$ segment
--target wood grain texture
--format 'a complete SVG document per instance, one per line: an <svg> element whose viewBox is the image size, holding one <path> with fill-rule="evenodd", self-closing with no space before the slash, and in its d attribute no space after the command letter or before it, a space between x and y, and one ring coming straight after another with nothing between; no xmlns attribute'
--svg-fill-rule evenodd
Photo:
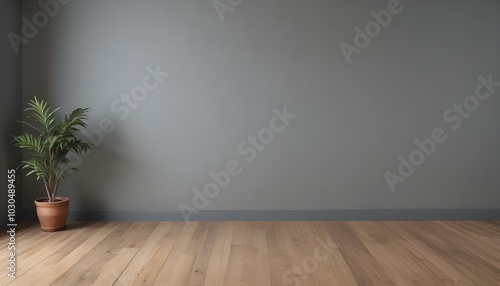
<svg viewBox="0 0 500 286"><path fill-rule="evenodd" d="M41 232L37 223L23 222L16 232L17 279L8 278L5 266L0 279L0 285L157 285L222 286L253 285L257 286L276 285L349 285L357 286L373 285L486 286L500 285L500 221L344 221L278 222L71 222L66 230L54 233ZM8 238L4 232L0 237L0 245L7 245ZM6 261L9 253L6 249L0 253L0 261Z"/></svg>

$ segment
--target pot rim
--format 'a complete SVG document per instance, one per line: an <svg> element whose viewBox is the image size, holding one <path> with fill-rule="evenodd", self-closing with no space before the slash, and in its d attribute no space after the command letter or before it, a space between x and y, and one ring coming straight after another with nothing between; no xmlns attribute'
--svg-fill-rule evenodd
<svg viewBox="0 0 500 286"><path fill-rule="evenodd" d="M49 205L60 204L64 204L69 203L70 199L66 197L55 197L56 199L56 201L52 202L48 202L48 197L44 197L36 199L35 198L34 203L37 205Z"/></svg>

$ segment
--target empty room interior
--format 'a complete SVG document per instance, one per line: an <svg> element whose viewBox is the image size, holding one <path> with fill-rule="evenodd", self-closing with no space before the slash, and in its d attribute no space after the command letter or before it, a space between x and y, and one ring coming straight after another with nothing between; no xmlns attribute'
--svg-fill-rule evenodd
<svg viewBox="0 0 500 286"><path fill-rule="evenodd" d="M2 190L0 204L0 285L147 285L264 286L268 285L439 286L500 285L500 1L322 0L0 0L0 91L0 169Z"/></svg>

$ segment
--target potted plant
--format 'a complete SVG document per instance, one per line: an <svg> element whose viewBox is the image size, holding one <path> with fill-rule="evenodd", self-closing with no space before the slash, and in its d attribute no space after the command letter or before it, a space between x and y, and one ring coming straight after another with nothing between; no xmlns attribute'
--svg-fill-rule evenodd
<svg viewBox="0 0 500 286"><path fill-rule="evenodd" d="M85 122L88 118L87 113L90 108L77 108L63 118L56 120L56 112L61 108L51 109L44 100L39 99L35 96L29 103L25 110L31 113L26 117L32 120L30 122L22 121L20 122L34 130L34 134L26 132L18 136L14 136L13 143L18 147L29 151L30 159L21 162L22 169L29 169L27 176L34 174L37 180L43 180L47 197L35 200L37 214L43 231L58 231L65 228L69 210L69 199L64 197L57 197L58 186L62 179L71 172L78 169L66 167L69 160L67 156L69 152L81 154L91 151L94 145L79 138L80 130L88 127Z"/></svg>

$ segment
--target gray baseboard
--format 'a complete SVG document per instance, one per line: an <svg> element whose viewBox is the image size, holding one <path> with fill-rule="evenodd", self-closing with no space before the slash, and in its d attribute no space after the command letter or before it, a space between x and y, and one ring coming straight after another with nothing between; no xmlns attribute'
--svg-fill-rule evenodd
<svg viewBox="0 0 500 286"><path fill-rule="evenodd" d="M194 221L293 221L356 220L459 220L500 220L500 209L442 209L438 210L257 210L227 211L201 211L197 214L193 214L189 216L189 220ZM160 210L158 211L71 211L68 220L73 221L181 221L185 219L179 210ZM23 211L22 220L37 220L36 214L34 210Z"/></svg>

